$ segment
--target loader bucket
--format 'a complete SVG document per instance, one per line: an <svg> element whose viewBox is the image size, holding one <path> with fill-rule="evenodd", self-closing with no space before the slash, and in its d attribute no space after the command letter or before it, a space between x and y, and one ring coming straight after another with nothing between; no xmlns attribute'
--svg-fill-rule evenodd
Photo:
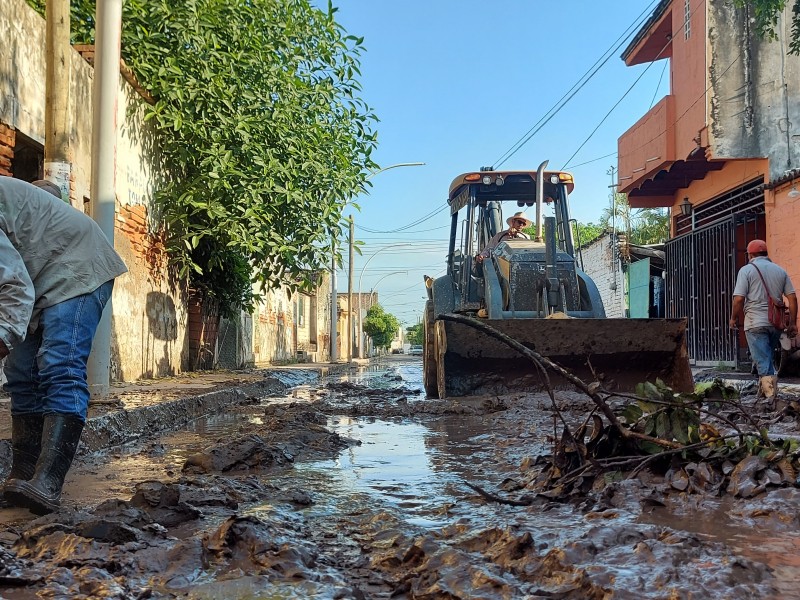
<svg viewBox="0 0 800 600"><path fill-rule="evenodd" d="M693 382L686 346L686 319L605 319L577 318L573 319L514 319L481 321L560 365L588 383L598 381L609 391L633 392L638 383L660 379L676 391L693 392ZM439 398L518 391L542 391L547 387L533 362L508 345L466 324L436 320L436 379ZM571 383L552 372L548 372L553 389L575 389Z"/></svg>

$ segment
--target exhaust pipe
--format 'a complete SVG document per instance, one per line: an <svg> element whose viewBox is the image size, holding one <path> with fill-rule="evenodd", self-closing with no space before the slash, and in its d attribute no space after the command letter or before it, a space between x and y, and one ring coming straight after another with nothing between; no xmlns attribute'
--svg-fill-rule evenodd
<svg viewBox="0 0 800 600"><path fill-rule="evenodd" d="M542 208L544 193L544 171L550 160L546 160L540 164L537 170L536 185L536 219L535 224L536 230L535 237L535 241L541 242L543 238L543 231Z"/></svg>

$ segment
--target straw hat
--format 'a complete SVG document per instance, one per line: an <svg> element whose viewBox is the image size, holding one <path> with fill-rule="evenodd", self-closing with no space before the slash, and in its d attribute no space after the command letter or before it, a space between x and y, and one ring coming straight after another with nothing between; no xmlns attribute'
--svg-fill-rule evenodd
<svg viewBox="0 0 800 600"><path fill-rule="evenodd" d="M511 227L514 220L524 220L526 223L525 228L530 227L533 223L529 220L524 212L518 212L508 218L506 222Z"/></svg>

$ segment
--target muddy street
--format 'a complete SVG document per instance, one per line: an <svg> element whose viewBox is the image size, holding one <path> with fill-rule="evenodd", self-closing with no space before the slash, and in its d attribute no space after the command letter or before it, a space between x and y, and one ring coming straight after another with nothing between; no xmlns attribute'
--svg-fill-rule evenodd
<svg viewBox="0 0 800 600"><path fill-rule="evenodd" d="M61 511L38 519L21 509L0 509L0 596L4 598L338 598L347 599L700 598L798 598L795 582L800 572L797 506L800 494L796 487L777 487L750 498L676 493L654 477L610 480L579 500L531 494L526 486L538 460L552 450L553 414L545 394L517 394L442 401L424 399L420 358L398 355L357 371L324 377L294 387L285 395L257 397L179 430L106 452L83 454L68 477ZM585 415L587 400L575 392L556 393L565 414ZM517 504L495 502L469 485Z"/></svg>

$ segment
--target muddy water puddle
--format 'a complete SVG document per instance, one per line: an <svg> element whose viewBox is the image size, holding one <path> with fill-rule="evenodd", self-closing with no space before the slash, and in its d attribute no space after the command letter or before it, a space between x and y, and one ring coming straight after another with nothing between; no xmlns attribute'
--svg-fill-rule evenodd
<svg viewBox="0 0 800 600"><path fill-rule="evenodd" d="M744 509L729 498L705 502L701 509L690 512L669 510L665 508L656 508L641 515L637 522L669 527L678 530L690 532L707 541L722 543L740 556L767 565L773 570L775 593L772 597L784 599L800 599L800 590L796 584L800 579L800 533L784 515L773 515L769 509L770 503L769 498L752 499ZM743 517L743 514L757 515L755 519Z"/></svg>
<svg viewBox="0 0 800 600"><path fill-rule="evenodd" d="M224 598L417 599L638 598L775 597L774 577L785 583L797 574L789 557L776 562L762 535L747 535L746 526L713 536L695 525L703 511L686 512L685 522L665 512L642 514L636 488L621 486L616 500L600 508L543 500L517 507L486 501L465 484L474 483L498 495L518 497L525 491L514 485L526 458L546 453L552 417L527 397L487 398L464 404L425 401L421 392L421 363L405 358L296 388L285 397L273 397L195 422L182 430L84 462L68 477L64 502L71 507L91 507L136 495L135 510L147 509L157 525L130 521L118 534L137 539L126 546L114 539L108 560L96 541L86 550L86 564L73 555L55 566L75 570L82 564L108 571L121 587L118 595L88 597L138 597L129 591L147 587L157 597ZM60 590L88 589L106 576L94 572L70 578L60 571ZM775 566L773 575L746 562L735 567L739 556ZM25 548L47 573L54 568L46 556ZM796 541L788 537L774 552L796 551ZM117 512L106 506L115 519L135 512L127 503ZM0 521L22 523L19 517L0 510ZM761 552L746 552L748 540L760 544ZM98 529L77 523L78 532ZM235 454L250 444L254 453ZM160 526L168 532L151 539ZM170 560L157 555L162 545ZM168 504L168 497L177 495L180 501Z"/></svg>

